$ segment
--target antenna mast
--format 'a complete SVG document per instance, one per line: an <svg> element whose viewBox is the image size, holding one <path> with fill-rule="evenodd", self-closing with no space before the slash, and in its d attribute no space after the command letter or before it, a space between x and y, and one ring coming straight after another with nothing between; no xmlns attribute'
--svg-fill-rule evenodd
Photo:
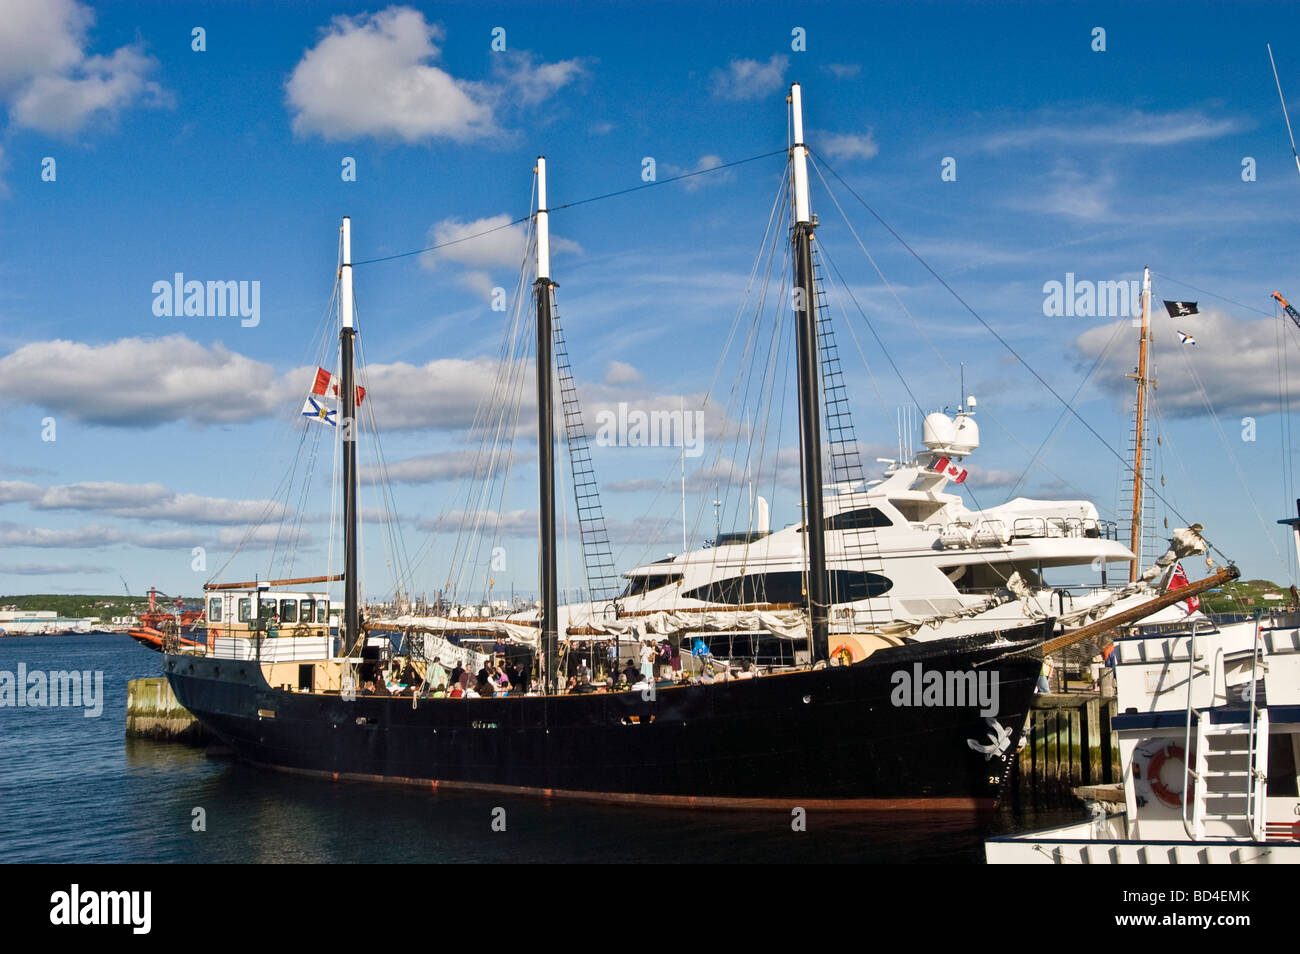
<svg viewBox="0 0 1300 954"><path fill-rule="evenodd" d="M1143 528L1142 507L1145 421L1148 384L1147 370L1150 335L1149 323L1150 315L1150 267L1144 267L1141 328L1138 369L1136 375L1128 375L1136 380L1137 392L1136 402L1134 467L1130 543L1130 548L1135 555L1130 568L1130 582L1136 582L1140 571L1142 532Z"/></svg>

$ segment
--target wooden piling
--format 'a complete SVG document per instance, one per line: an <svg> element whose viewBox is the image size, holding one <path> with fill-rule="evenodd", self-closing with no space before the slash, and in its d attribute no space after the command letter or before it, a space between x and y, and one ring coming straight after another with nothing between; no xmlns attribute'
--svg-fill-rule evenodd
<svg viewBox="0 0 1300 954"><path fill-rule="evenodd" d="M1119 778L1119 754L1115 738L1110 730L1110 719L1116 709L1116 699L1091 692L1043 693L1035 696L1025 731L1025 744L1008 778L1004 799L1013 805L1040 807L1067 804L1077 799L1072 792L1077 786L1108 784Z"/></svg>

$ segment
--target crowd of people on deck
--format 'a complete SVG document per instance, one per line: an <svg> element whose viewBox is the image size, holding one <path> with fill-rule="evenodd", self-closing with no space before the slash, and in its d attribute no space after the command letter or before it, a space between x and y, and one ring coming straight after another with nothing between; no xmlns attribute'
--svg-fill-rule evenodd
<svg viewBox="0 0 1300 954"><path fill-rule="evenodd" d="M701 661L695 671L687 673L680 647L665 639L658 641L642 640L637 644L636 655L619 664L619 643L594 646L589 657L577 657L562 691L569 694L606 693L728 681L757 677L758 671L749 661L733 666L715 662L699 640L690 652ZM476 673L459 661L449 668L438 656L424 666L423 674L411 663L372 663L362 669L360 691L366 694L468 699L537 693L542 689L528 662L508 662L504 652L493 652Z"/></svg>

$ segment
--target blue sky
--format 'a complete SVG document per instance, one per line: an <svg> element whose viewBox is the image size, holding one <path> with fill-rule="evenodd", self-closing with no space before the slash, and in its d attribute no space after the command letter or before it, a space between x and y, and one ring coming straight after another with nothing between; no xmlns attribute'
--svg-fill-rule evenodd
<svg viewBox="0 0 1300 954"><path fill-rule="evenodd" d="M1177 323L1155 311L1162 493L1249 575L1291 580L1296 559L1275 520L1295 506L1285 400L1300 333L1277 317L1269 292L1300 296L1295 250L1300 189L1264 45L1272 41L1289 107L1300 105L1300 50L1288 45L1300 18L1292 6L847 4L99 4L5 0L0 48L0 592L121 591L197 592L278 488L307 427L299 418L333 285L339 218L352 216L356 260L393 255L528 213L533 157L548 155L553 206L641 184L644 157L654 157L659 178L784 149L788 83L803 83L809 144L856 231L916 323L897 306L814 175L819 242L852 289L924 411L957 403L959 362L978 405L985 444L971 459L970 499L987 507L1017 493L1090 499L1114 515L1121 465L1077 420L1060 425L1058 402L892 238L828 171L832 166L1060 393L1071 396L1109 341L1115 340L1075 406L1114 449L1126 450L1128 381L1137 339L1124 317L1046 317L1045 282L1134 280L1152 266L1155 298L1198 300L1203 314ZM652 408L698 407L715 374L783 173L781 155L553 214L561 313L588 417L621 401ZM427 551L411 583L432 593L453 570L454 533L427 534L455 508L469 421L489 385L503 325L488 292L517 278L517 233L506 230L438 253L357 267L356 294L375 407L408 553ZM680 548L679 460L673 448L597 447L594 455L621 569ZM910 400L849 299L849 325L839 329L859 438L872 448L895 445L897 408ZM260 282L260 321L154 315L152 286L179 271L192 279ZM525 434L504 504L507 570L493 573L497 588L535 589L533 448ZM711 438L688 467L687 523L692 544L713 535L715 481L731 524L748 494L720 479L732 451ZM323 442L304 505L295 573L328 565L331 455ZM764 467L777 525L798 518L790 474L771 449ZM269 572L276 521L232 562L225 578ZM389 586L382 532L367 531L367 594L380 597ZM718 373L706 431L714 436L739 365L733 348ZM792 449L789 414L767 425ZM356 182L341 179L343 157L356 159ZM943 158L956 159L956 181L941 180ZM192 28L205 29L206 51L192 50ZM1021 474L1045 440L1044 466ZM194 546L206 549L206 571L192 569ZM505 29L505 52L490 49L496 27ZM1255 441L1242 440L1244 417L1255 418ZM806 50L792 50L793 29L805 30Z"/></svg>

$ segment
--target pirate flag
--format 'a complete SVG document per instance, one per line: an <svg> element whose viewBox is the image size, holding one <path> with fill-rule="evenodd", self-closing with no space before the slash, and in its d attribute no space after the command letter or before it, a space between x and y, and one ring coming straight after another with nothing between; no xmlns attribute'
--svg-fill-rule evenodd
<svg viewBox="0 0 1300 954"><path fill-rule="evenodd" d="M1165 300L1164 304L1170 317L1179 317L1198 314L1199 312L1196 302L1172 301Z"/></svg>

